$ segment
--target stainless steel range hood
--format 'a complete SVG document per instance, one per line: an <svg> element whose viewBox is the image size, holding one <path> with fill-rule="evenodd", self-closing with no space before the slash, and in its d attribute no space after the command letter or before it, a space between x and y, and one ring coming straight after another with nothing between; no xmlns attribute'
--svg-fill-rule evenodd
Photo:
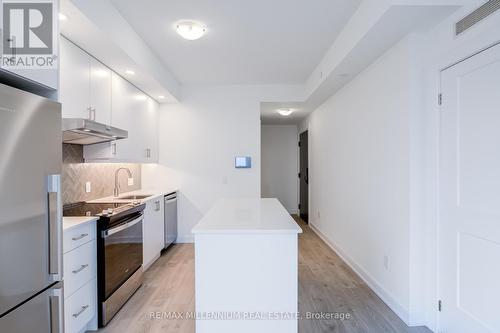
<svg viewBox="0 0 500 333"><path fill-rule="evenodd" d="M88 145L122 139L128 138L128 132L124 130L106 125L86 119L78 118L63 118L62 124L63 136L63 143L82 145Z"/></svg>

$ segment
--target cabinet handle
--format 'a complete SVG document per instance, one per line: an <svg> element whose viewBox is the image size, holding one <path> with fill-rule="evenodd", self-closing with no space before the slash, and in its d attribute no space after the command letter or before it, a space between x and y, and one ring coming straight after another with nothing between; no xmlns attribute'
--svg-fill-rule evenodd
<svg viewBox="0 0 500 333"><path fill-rule="evenodd" d="M117 154L116 143L112 143L112 155L116 155Z"/></svg>
<svg viewBox="0 0 500 333"><path fill-rule="evenodd" d="M79 269L75 270L72 271L73 274L77 274L89 266L88 264L83 264L85 265L81 265L81 267Z"/></svg>
<svg viewBox="0 0 500 333"><path fill-rule="evenodd" d="M81 307L80 311L79 311L71 316L75 317L73 318L77 318L86 310L87 310L88 307L89 309L89 305L86 305Z"/></svg>
<svg viewBox="0 0 500 333"><path fill-rule="evenodd" d="M151 157L151 149L150 148L146 148L146 157L149 158Z"/></svg>
<svg viewBox="0 0 500 333"><path fill-rule="evenodd" d="M81 235L77 237L73 237L72 239L73 241L77 241L88 236L88 234L86 233L85 233L81 234Z"/></svg>
<svg viewBox="0 0 500 333"><path fill-rule="evenodd" d="M156 208L155 206L155 211L159 211L160 209L160 202L158 201L155 202Z"/></svg>

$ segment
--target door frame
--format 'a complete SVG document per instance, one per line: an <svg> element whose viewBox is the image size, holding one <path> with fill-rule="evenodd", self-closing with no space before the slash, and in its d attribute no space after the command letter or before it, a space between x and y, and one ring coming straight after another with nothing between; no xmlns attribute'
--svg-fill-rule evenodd
<svg viewBox="0 0 500 333"><path fill-rule="evenodd" d="M298 198L298 214L302 219L301 210L302 203L301 200L301 193L302 189L301 182L301 172L302 174L301 167L301 152L302 148L301 137L303 134L307 134L307 159L306 176L309 180L309 148L308 142L309 138L309 129L307 128L298 133L298 194L297 192ZM309 193L309 181L307 180L307 219L303 221L307 224L309 224L309 218L310 214L309 213L310 204Z"/></svg>

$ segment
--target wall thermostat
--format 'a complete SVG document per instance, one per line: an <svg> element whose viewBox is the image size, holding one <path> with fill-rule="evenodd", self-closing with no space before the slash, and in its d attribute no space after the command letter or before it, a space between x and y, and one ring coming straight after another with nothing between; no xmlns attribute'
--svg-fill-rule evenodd
<svg viewBox="0 0 500 333"><path fill-rule="evenodd" d="M235 168L251 168L251 157L249 156L237 156L239 157L235 157Z"/></svg>

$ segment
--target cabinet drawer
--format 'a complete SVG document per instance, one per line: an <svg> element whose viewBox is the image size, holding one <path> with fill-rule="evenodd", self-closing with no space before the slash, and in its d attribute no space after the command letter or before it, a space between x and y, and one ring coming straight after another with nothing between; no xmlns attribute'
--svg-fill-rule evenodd
<svg viewBox="0 0 500 333"><path fill-rule="evenodd" d="M95 251L96 244L95 240L83 245L69 252L64 254L64 281L65 297L71 296L74 292L96 276L96 249Z"/></svg>
<svg viewBox="0 0 500 333"><path fill-rule="evenodd" d="M74 228L64 231L63 242L63 252L66 253L74 249L83 244L95 239L95 222L90 223L86 223Z"/></svg>
<svg viewBox="0 0 500 333"><path fill-rule="evenodd" d="M90 321L96 313L96 283L94 279L81 288L71 296L65 299L65 333L73 333L80 332Z"/></svg>

